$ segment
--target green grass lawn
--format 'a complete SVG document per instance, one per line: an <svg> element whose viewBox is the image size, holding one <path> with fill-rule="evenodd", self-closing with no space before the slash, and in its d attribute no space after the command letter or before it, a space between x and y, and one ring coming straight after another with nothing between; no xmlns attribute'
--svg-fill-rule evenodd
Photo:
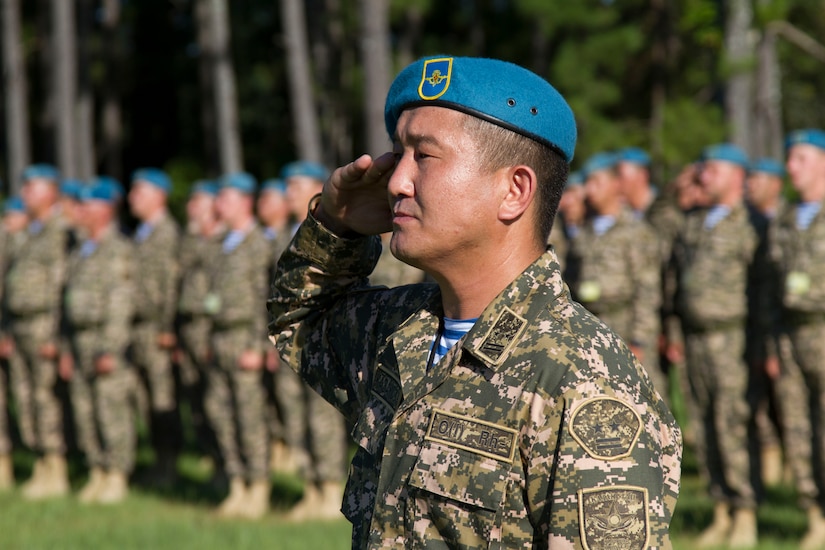
<svg viewBox="0 0 825 550"><path fill-rule="evenodd" d="M210 469L190 453L179 460L180 482L165 494L135 487L126 503L116 506L81 506L73 497L42 503L25 502L15 493L0 494L0 550L67 549L237 549L292 549L343 550L349 548L350 525L344 520L320 523L290 524L281 519L281 513L301 497L301 484L296 478L280 476L273 477L272 511L262 522L217 520L211 512L222 496L208 484ZM805 515L797 508L794 491L784 486L769 491L759 512L760 550L795 549L805 529ZM681 497L672 526L675 550L692 550L695 536L711 520L712 502L706 497L692 457L688 452L685 462ZM31 467L31 455L21 450L14 456L17 479L26 479ZM86 474L78 460L73 460L71 466L72 487L77 490L84 483ZM138 464L146 464L151 457L143 450Z"/></svg>

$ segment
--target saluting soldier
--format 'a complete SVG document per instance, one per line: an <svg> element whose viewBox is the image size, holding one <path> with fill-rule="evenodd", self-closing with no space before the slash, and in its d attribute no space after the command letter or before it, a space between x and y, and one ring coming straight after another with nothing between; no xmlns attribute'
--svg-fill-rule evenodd
<svg viewBox="0 0 825 550"><path fill-rule="evenodd" d="M526 69L499 60L442 56L422 59L405 68L392 83L385 106L386 127L394 142L393 153L374 158L365 155L334 171L281 259L270 302L270 333L286 362L352 422L356 450L341 511L353 525L353 548L449 547L454 548L551 548L670 547L668 527L678 493L681 450L679 429L631 351L614 332L570 298L555 254L546 244L575 145L576 124L568 104L550 84ZM367 279L380 254L379 234L393 230L390 246L396 257L422 269L437 282L394 288L368 287Z"/></svg>
<svg viewBox="0 0 825 550"><path fill-rule="evenodd" d="M701 547L728 545L742 548L755 546L757 539L756 512L757 496L750 472L752 439L749 433L752 411L748 398L749 370L744 360L749 272L757 244L757 237L743 201L745 175L749 162L745 153L735 145L724 143L707 147L703 152L700 180L712 206L689 214L682 232L677 239L674 252L678 261L680 299L679 306L685 330L687 369L696 410L697 450L715 507L713 523L701 534L698 542Z"/></svg>
<svg viewBox="0 0 825 550"><path fill-rule="evenodd" d="M582 168L585 179L585 196L592 215L582 226L577 237L572 242L570 263L576 267L577 276L569 281L574 298L578 300L627 342L647 371L657 390L665 399L668 394L667 380L660 370L657 351L660 328L658 313L661 298L660 281L660 262L658 242L651 228L632 214L625 206L617 170L618 156L607 152L594 155L586 161Z"/></svg>

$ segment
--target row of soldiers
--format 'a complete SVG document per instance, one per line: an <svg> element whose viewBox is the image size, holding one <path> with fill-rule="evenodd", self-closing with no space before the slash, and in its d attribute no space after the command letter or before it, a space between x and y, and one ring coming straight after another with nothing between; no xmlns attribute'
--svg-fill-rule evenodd
<svg viewBox="0 0 825 550"><path fill-rule="evenodd" d="M125 499L135 462L136 410L147 423L156 460L145 481L161 486L173 484L184 432L180 411L181 401L188 401L191 422L202 452L214 461L218 477L225 476L230 492L217 509L219 516L257 518L267 512L270 496L269 475L272 468L302 475L306 482L303 499L288 513L291 520L338 517L347 451L343 418L279 361L267 339L265 303L274 263L307 213L308 200L319 192L328 172L317 163L296 162L283 167L281 178L264 181L259 192L255 178L245 172L225 175L216 182L196 181L186 206L186 228L182 232L166 207L172 181L165 172L151 167L133 173L128 196L116 180L101 176L88 183L61 180L51 165L32 165L23 173L21 197L6 201L2 237L2 314L0 356L7 361L22 441L38 455L31 478L20 488L23 497L35 500L65 495L69 491L64 423L69 421L57 388L66 383L78 444L90 469L88 481L78 494L80 502L115 503ZM0 422L0 489L13 484L6 407L1 407ZM385 256L382 283L421 279L421 273ZM132 235L121 226L119 214L124 201L139 224ZM0 378L0 396L5 397L4 379Z"/></svg>
<svg viewBox="0 0 825 550"><path fill-rule="evenodd" d="M698 162L687 165L671 185L672 196L658 195L650 183L649 156L636 147L593 155L569 179L560 207L560 222L549 239L564 251L566 279L575 298L624 338L641 360L659 393L667 400L671 386L669 378L678 377L688 409L690 437L715 506L713 523L698 538L699 547L751 548L758 544L756 510L763 493L763 473L774 479L781 468L781 446L810 524L800 546L804 549L825 548L824 488L825 454L825 276L825 214L821 213L825 192L825 131L807 128L787 135L785 163L765 157L752 162L739 147L725 142L707 147ZM786 175L793 187L783 187Z"/></svg>

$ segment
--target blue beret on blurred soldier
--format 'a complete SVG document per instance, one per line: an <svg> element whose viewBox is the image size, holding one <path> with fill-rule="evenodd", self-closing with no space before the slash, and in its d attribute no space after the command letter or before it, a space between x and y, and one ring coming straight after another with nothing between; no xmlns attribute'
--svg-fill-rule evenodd
<svg viewBox="0 0 825 550"><path fill-rule="evenodd" d="M385 123L394 151L374 158L366 154L332 172L278 263L270 301L270 335L283 361L346 417L357 449L340 510L353 526L351 547L526 548L670 547L668 528L678 493L681 452L680 429L625 342L570 298L555 252L546 242L575 151L577 131L573 112L562 95L541 76L505 60L440 55L421 59L404 68L392 83L385 104ZM395 257L426 272L433 282L396 287L369 286L368 279L381 254L380 234L392 231L389 247Z"/></svg>

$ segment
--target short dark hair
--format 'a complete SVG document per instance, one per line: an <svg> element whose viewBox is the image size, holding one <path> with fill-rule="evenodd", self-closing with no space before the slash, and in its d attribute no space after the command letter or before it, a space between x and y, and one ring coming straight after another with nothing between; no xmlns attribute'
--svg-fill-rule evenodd
<svg viewBox="0 0 825 550"><path fill-rule="evenodd" d="M503 167L522 164L531 167L538 177L537 198L538 202L536 234L543 244L547 242L569 171L569 165L559 153L550 147L527 137L479 118L467 115L464 127L474 138L478 146L478 150L484 168L493 171Z"/></svg>

